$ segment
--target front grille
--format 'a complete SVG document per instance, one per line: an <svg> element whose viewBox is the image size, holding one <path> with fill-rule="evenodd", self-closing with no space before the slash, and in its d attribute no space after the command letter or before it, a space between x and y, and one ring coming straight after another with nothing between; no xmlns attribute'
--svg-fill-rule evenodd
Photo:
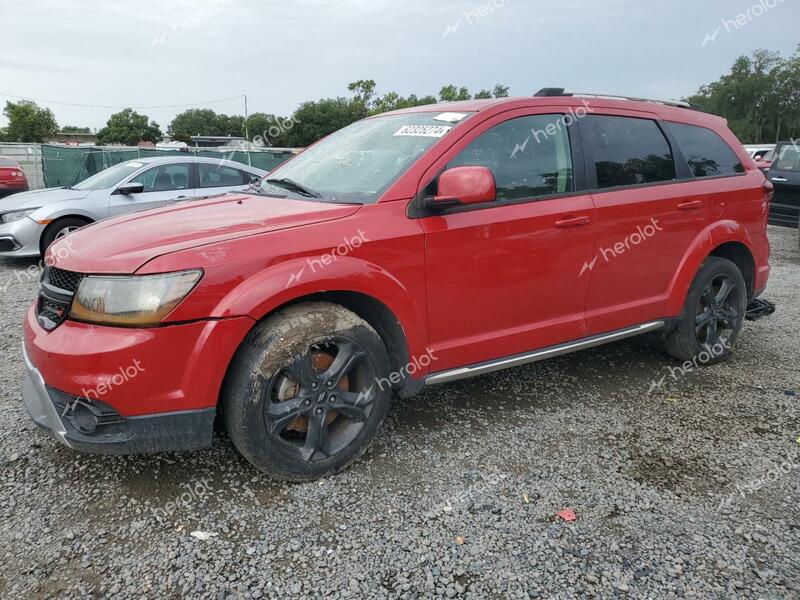
<svg viewBox="0 0 800 600"><path fill-rule="evenodd" d="M47 330L52 330L59 326L67 318L73 297L84 275L78 273L49 266L44 269L42 276L42 284L37 304L37 320L42 327Z"/></svg>
<svg viewBox="0 0 800 600"><path fill-rule="evenodd" d="M43 281L63 290L74 293L77 289L80 282L84 276L83 274L65 270L49 266L44 269L42 280Z"/></svg>

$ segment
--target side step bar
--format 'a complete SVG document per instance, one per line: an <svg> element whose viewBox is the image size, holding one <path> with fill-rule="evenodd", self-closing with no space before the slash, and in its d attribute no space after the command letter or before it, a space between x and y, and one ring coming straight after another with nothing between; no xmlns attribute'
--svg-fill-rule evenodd
<svg viewBox="0 0 800 600"><path fill-rule="evenodd" d="M425 378L425 385L431 385L445 383L539 361L554 357L624 339L660 329L665 325L665 321L655 321L603 334L597 335L566 343L530 352L506 357L455 369L432 374Z"/></svg>

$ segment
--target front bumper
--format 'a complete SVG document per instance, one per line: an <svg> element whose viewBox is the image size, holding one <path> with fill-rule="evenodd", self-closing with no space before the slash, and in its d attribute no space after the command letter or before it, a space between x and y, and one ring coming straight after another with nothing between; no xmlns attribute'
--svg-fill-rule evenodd
<svg viewBox="0 0 800 600"><path fill-rule="evenodd" d="M254 321L246 317L192 323L148 329L132 329L91 325L66 321L52 331L46 331L37 323L34 302L25 318L23 352L27 372L23 388L23 401L32 419L61 442L80 451L119 454L196 449L210 445L219 391L230 360Z"/></svg>
<svg viewBox="0 0 800 600"><path fill-rule="evenodd" d="M45 225L41 225L28 217L26 217L10 223L0 223L0 256L33 257L40 255L40 241L42 233L45 229Z"/></svg>
<svg viewBox="0 0 800 600"><path fill-rule="evenodd" d="M191 450L210 447L212 439L215 408L203 409L128 418L123 418L112 409L65 394L47 386L39 371L33 366L23 347L26 370L26 377L23 384L23 401L27 411L34 422L66 446L82 452L104 454L123 454Z"/></svg>

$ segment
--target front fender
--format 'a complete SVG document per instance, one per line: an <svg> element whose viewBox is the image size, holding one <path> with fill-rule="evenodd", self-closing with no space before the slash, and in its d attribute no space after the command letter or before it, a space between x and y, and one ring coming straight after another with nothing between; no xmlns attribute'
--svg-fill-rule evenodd
<svg viewBox="0 0 800 600"><path fill-rule="evenodd" d="M677 316L682 312L688 290L700 266L715 248L726 242L739 242L746 246L752 256L754 253L752 240L749 233L741 224L731 220L716 221L709 225L698 234L690 245L669 286L667 306L667 316Z"/></svg>
<svg viewBox="0 0 800 600"><path fill-rule="evenodd" d="M323 292L348 292L362 294L380 302L393 313L404 333L410 356L422 356L427 346L424 302L402 282L381 266L367 260L351 256L339 256L325 264L316 257L294 258L272 266L239 283L217 305L212 316L220 318L236 315L246 315L257 321L277 308L300 298Z"/></svg>

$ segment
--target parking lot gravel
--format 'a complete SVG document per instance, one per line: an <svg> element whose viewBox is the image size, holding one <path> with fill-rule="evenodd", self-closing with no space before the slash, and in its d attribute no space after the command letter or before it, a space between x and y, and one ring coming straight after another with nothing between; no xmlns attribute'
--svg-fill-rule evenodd
<svg viewBox="0 0 800 600"><path fill-rule="evenodd" d="M796 230L770 228L773 272L765 297L777 305L777 313L746 325L733 359L709 368L684 368L664 355L656 336L635 339L537 364L430 389L410 400L396 402L380 437L359 463L335 477L309 484L282 484L260 475L241 458L221 433L211 449L197 453L126 457L83 456L57 444L30 421L21 402L21 319L38 286L35 261L0 261L0 350L0 596L9 598L82 597L153 598L397 598L435 597L502 598L800 598L800 256ZM574 522L554 516L565 507L575 511Z"/></svg>

